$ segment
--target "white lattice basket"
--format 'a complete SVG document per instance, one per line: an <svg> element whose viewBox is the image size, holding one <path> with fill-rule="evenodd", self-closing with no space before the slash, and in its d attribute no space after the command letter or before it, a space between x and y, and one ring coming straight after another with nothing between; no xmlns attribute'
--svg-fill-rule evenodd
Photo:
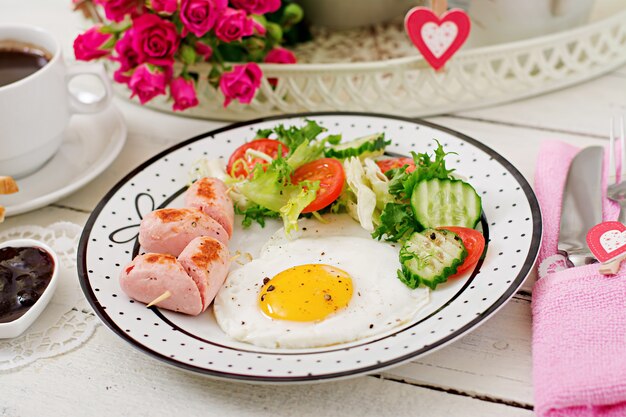
<svg viewBox="0 0 626 417"><path fill-rule="evenodd" d="M611 17L571 30L528 40L462 51L453 58L442 72L433 71L415 50L410 56L366 62L322 63L305 63L290 65L263 64L262 68L266 78L252 103L246 106L234 101L227 109L222 106L223 97L204 81L198 85L200 106L176 114L194 117L227 120L241 120L283 113L326 111L368 111L414 117L426 116L491 105L547 92L589 79L616 68L626 62L626 10L622 10ZM157 98L147 104L151 108L171 112L171 103L164 98ZM339 52L355 48L350 42L334 39L335 47L340 46ZM201 80L206 80L210 67L199 65L192 69L199 73ZM391 48L399 48L396 36L387 36ZM130 93L124 87L117 85L118 91L127 98ZM278 80L275 89L268 81L268 77ZM367 40L360 39L360 44L367 48ZM403 35L401 27L393 32Z"/></svg>

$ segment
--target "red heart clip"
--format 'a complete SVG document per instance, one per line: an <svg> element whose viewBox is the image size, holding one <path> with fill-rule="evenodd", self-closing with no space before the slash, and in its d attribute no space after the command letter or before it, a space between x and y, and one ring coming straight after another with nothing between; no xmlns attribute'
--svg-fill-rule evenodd
<svg viewBox="0 0 626 417"><path fill-rule="evenodd" d="M450 10L439 17L430 9L423 7L415 7L408 12L405 18L405 28L411 40L429 64L437 70L443 67L446 63L467 39L470 29L470 20L468 16L463 10L457 9Z"/></svg>
<svg viewBox="0 0 626 417"><path fill-rule="evenodd" d="M618 257L626 252L626 226L619 222L615 221L610 221L598 224L589 230L586 238L589 248L599 261L604 263Z"/></svg>

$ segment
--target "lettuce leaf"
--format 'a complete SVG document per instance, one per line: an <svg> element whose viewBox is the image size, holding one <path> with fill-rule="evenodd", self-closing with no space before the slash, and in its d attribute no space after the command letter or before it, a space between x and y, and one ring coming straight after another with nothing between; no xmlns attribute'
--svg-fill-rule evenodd
<svg viewBox="0 0 626 417"><path fill-rule="evenodd" d="M382 211L386 204L394 200L393 196L389 192L389 181L380 168L370 157L363 160L365 176L376 196L376 208Z"/></svg>
<svg viewBox="0 0 626 417"><path fill-rule="evenodd" d="M372 234L372 237L379 240L384 236L385 240L395 242L408 238L411 234L419 229L419 225L415 219L413 212L409 204L390 203L386 204L381 214L380 219L381 223Z"/></svg>
<svg viewBox="0 0 626 417"><path fill-rule="evenodd" d="M436 179L446 179L451 178L451 174L455 169L447 169L445 162L445 157L450 154L456 154L453 152L445 152L441 144L435 140L437 147L434 152L434 161L428 153L419 153L411 152L416 168L412 173L406 172L406 166L388 171L386 174L390 179L389 192L397 198L409 200L417 183L423 180Z"/></svg>
<svg viewBox="0 0 626 417"><path fill-rule="evenodd" d="M281 218L283 219L284 228L287 235L298 229L298 219L301 213L316 197L316 192L319 187L319 182L317 188L311 187L302 187L298 193L291 196L285 205L279 210Z"/></svg>
<svg viewBox="0 0 626 417"><path fill-rule="evenodd" d="M248 207L244 208L237 204L235 204L235 213L244 216L242 222L242 226L245 228L250 227L253 221L256 221L261 227L265 227L265 218L276 218L280 216L280 214L256 204L249 204Z"/></svg>
<svg viewBox="0 0 626 417"><path fill-rule="evenodd" d="M294 126L286 127L282 124L275 127L273 131L276 135L278 140L286 144L292 153L297 148L306 141L312 142L316 139L318 135L326 131L327 130L314 121L310 120L306 120L305 126L301 127Z"/></svg>
<svg viewBox="0 0 626 417"><path fill-rule="evenodd" d="M346 181L350 192L355 196L356 210L356 216L362 227L370 232L374 230L374 213L376 209L376 195L368 181L362 163L358 157L351 157L344 160L344 168L346 176ZM354 219L354 215L350 211L351 207L347 207L349 212Z"/></svg>
<svg viewBox="0 0 626 417"><path fill-rule="evenodd" d="M284 223L286 234L297 229L297 220L303 209L315 199L319 186L319 182L304 181L298 184L292 184L290 180L293 170L285 158L279 157L265 167L258 165L255 168L251 179L245 180L235 185L235 191L243 196L253 204L239 207L239 212L246 214L250 210L249 217L258 222L262 214L272 212L277 214L268 217L281 217Z"/></svg>

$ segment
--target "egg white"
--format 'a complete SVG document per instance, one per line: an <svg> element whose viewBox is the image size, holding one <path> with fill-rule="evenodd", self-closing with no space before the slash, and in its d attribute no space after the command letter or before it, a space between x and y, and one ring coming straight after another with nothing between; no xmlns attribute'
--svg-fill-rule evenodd
<svg viewBox="0 0 626 417"><path fill-rule="evenodd" d="M429 301L429 290L424 288L410 289L397 279L396 272L399 267L398 246L374 240L355 222L346 215L328 216L328 223L324 224L314 220L301 220L298 235L286 238L283 229L278 230L266 243L258 258L232 271L214 301L214 312L217 322L223 331L236 340L270 348L310 348L349 342L372 336L389 330L413 319L417 312ZM264 277L271 277L293 266L320 263L338 267L351 274L353 285L353 296L347 307L318 322L301 322L271 319L262 312L258 303L258 294L263 285Z"/></svg>

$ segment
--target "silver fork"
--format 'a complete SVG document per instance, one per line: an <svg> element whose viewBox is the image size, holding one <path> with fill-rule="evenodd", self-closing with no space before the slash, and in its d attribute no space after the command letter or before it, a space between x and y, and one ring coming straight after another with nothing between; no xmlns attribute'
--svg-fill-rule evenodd
<svg viewBox="0 0 626 417"><path fill-rule="evenodd" d="M614 119L611 117L610 124L609 164L608 178L607 197L620 205L620 212L618 221L626 224L626 180L620 180L626 173L626 141L624 127L624 116L619 118L619 133L621 160L620 174L618 177L617 166L617 162L618 156L615 150L615 132Z"/></svg>

